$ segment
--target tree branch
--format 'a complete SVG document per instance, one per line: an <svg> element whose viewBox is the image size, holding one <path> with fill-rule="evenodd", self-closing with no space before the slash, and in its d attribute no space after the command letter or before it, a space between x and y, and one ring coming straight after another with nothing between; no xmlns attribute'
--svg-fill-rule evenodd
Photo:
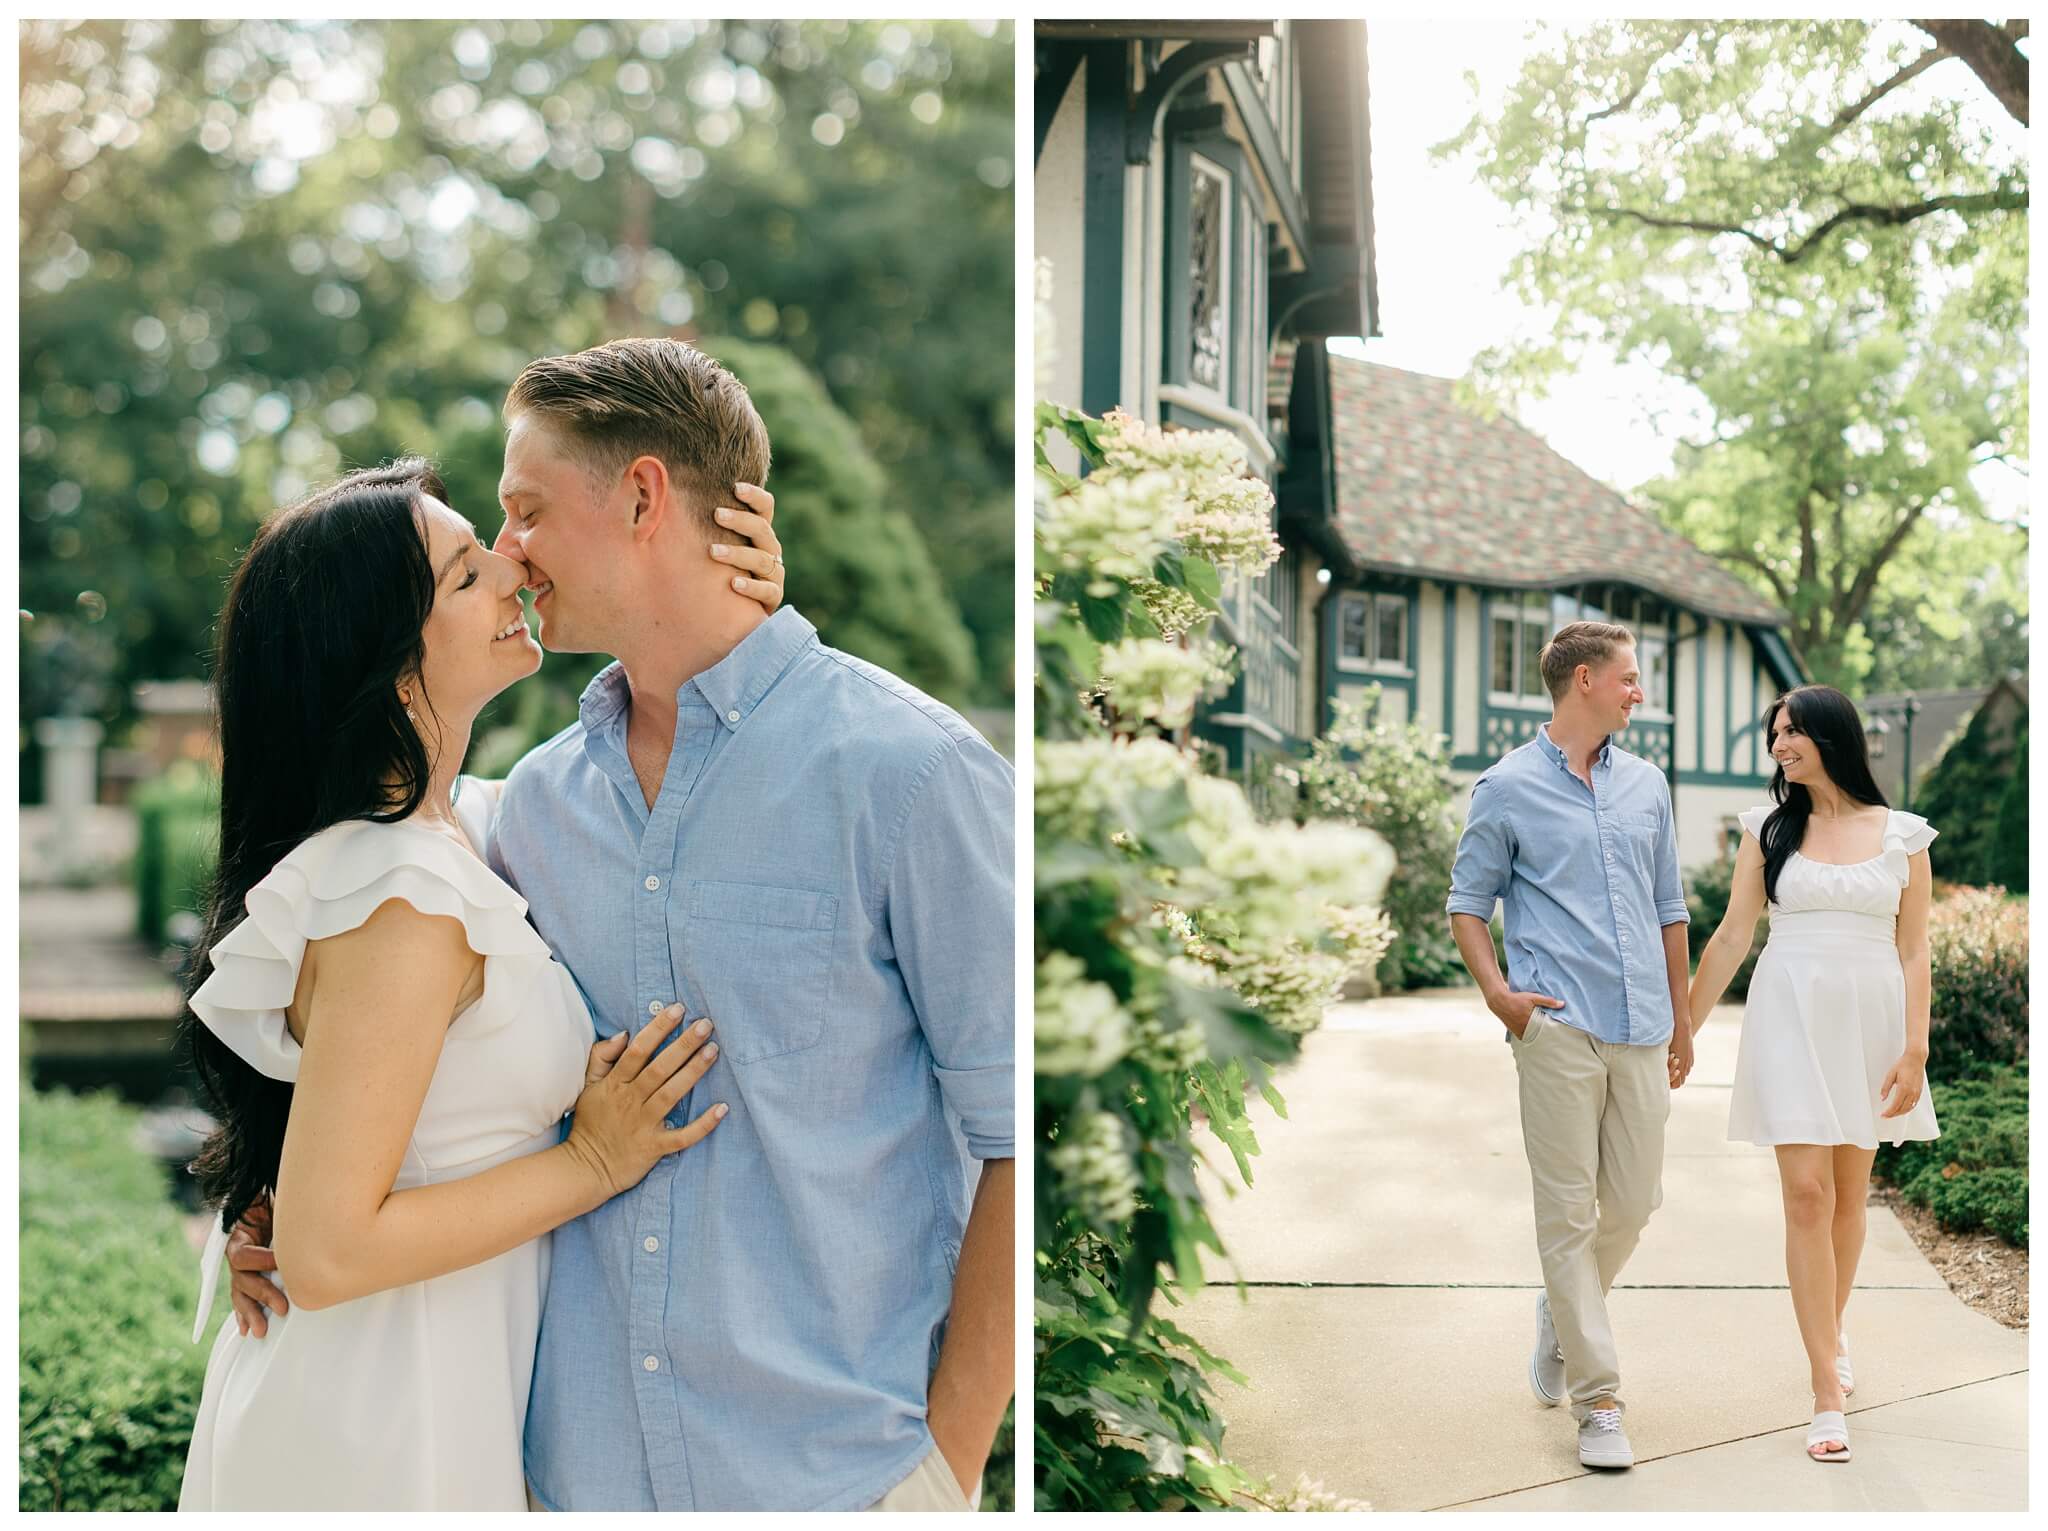
<svg viewBox="0 0 2048 1531"><path fill-rule="evenodd" d="M1858 575L1839 613L1839 618L1843 623L1857 621L1873 595L1878 576L1919 521L1928 505L1923 501L1913 505L1894 527Z"/></svg>
<svg viewBox="0 0 2048 1531"><path fill-rule="evenodd" d="M1912 22L1941 46L1962 59L2010 115L2022 125L2029 125L2029 88L2028 59L2015 46L2026 31L2015 32L1981 19L1931 19Z"/></svg>
<svg viewBox="0 0 2048 1531"><path fill-rule="evenodd" d="M1839 228L1854 221L1899 226L1942 211L1975 212L2026 208L2028 199L2024 191L2001 190L1992 192L1941 196L1922 203L1893 206L1849 203L1816 226L1805 238L1787 247L1738 225L1701 219L1672 218L1628 208L1585 208L1592 217L1627 218L1649 227L1737 235L1788 265L1796 264Z"/></svg>
<svg viewBox="0 0 2048 1531"><path fill-rule="evenodd" d="M1742 550L1728 550L1720 555L1729 561L1747 566L1762 574L1770 585L1780 604L1790 610L1792 603L1792 590L1780 573L1758 555Z"/></svg>
<svg viewBox="0 0 2048 1531"><path fill-rule="evenodd" d="M1837 113L1833 121L1831 131L1838 131L1859 117L1885 95L1914 78L1935 64L1955 55L1946 46L1937 46L1902 68L1890 78L1875 87L1857 102Z"/></svg>

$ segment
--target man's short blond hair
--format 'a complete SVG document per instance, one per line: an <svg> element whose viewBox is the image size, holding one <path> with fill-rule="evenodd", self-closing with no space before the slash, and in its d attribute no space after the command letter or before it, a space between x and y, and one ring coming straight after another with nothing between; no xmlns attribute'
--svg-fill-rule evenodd
<svg viewBox="0 0 2048 1531"><path fill-rule="evenodd" d="M1546 688L1554 702L1562 698L1578 666L1598 667L1610 660L1619 647L1636 645L1635 635L1626 627L1605 622L1579 621L1562 626L1539 653L1539 666Z"/></svg>
<svg viewBox="0 0 2048 1531"><path fill-rule="evenodd" d="M542 358L527 365L511 387L503 410L508 419L529 413L553 426L595 479L609 484L639 456L659 457L705 532L718 530L712 513L719 504L735 504L734 484L765 485L770 463L769 437L744 385L717 361L684 342L666 337L616 340L572 355Z"/></svg>

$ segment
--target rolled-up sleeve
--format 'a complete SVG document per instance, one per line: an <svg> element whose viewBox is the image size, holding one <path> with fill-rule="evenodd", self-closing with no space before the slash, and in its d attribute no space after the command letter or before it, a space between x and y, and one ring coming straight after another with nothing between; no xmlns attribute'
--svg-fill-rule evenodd
<svg viewBox="0 0 2048 1531"><path fill-rule="evenodd" d="M1674 818L1668 785L1663 788L1662 824L1656 854L1654 893L1659 927L1690 923L1680 872Z"/></svg>
<svg viewBox="0 0 2048 1531"><path fill-rule="evenodd" d="M1499 784L1483 778L1474 785L1465 826L1455 856L1450 893L1446 903L1447 914L1464 914L1491 921L1496 902L1507 891L1513 856L1513 836Z"/></svg>
<svg viewBox="0 0 2048 1531"><path fill-rule="evenodd" d="M970 1152L977 1159L1013 1158L1015 1050L1015 775L1003 757L977 739L957 742L939 756L913 793L887 877L887 919L896 961L934 1059L936 1079L948 1111L959 1120Z"/></svg>

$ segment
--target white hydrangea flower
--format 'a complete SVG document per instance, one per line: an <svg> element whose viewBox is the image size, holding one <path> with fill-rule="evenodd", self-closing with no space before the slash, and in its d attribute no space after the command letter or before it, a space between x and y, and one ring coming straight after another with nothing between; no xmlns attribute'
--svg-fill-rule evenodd
<svg viewBox="0 0 2048 1531"><path fill-rule="evenodd" d="M1034 808L1040 840L1095 844L1107 835L1127 827L1127 805L1136 791L1165 789L1195 776L1193 759L1162 737L1118 737L1104 733L1074 741L1038 741L1035 750Z"/></svg>
<svg viewBox="0 0 2048 1531"><path fill-rule="evenodd" d="M1199 699L1230 676L1228 665L1234 651L1213 647L1186 647L1156 639L1124 639L1101 651L1102 685L1118 714L1154 722L1166 730L1177 730L1190 722Z"/></svg>
<svg viewBox="0 0 2048 1531"><path fill-rule="evenodd" d="M1059 569L1130 580L1151 576L1156 559L1174 541L1180 501L1174 480L1166 474L1148 473L1133 476L1089 475L1072 494L1054 495L1038 512L1038 535L1052 563Z"/></svg>
<svg viewBox="0 0 2048 1531"><path fill-rule="evenodd" d="M1070 953L1055 950L1038 965L1034 1011L1035 1071L1040 1074L1094 1076L1104 1072L1131 1051L1133 1031L1131 1021L1109 986L1086 978L1084 963Z"/></svg>
<svg viewBox="0 0 2048 1531"><path fill-rule="evenodd" d="M1134 581L1133 589L1153 622L1166 639L1177 639L1209 623L1215 613L1193 595L1182 589L1164 584L1154 579Z"/></svg>
<svg viewBox="0 0 2048 1531"><path fill-rule="evenodd" d="M1176 490L1175 533L1188 550L1224 569L1241 569L1256 576L1277 560L1282 549L1271 529L1274 496L1268 483L1248 474L1245 444L1229 430L1171 431L1147 424L1118 409L1104 415L1101 444L1106 472L1118 475L1165 474Z"/></svg>
<svg viewBox="0 0 2048 1531"><path fill-rule="evenodd" d="M1047 1159L1061 1183L1064 1198L1089 1224L1107 1235L1136 1213L1139 1184L1122 1121L1111 1113L1096 1110L1065 1123L1060 1140L1050 1151Z"/></svg>

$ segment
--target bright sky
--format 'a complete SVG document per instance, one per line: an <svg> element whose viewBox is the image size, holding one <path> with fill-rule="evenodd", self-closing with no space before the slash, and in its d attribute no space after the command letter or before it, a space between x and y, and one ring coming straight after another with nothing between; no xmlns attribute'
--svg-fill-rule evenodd
<svg viewBox="0 0 2048 1531"><path fill-rule="evenodd" d="M1491 101L1517 76L1526 45L1524 25L1507 19L1457 25L1405 18L1371 21L1369 33L1373 196L1383 339L1332 341L1332 350L1386 365L1444 377L1463 376L1477 352L1512 335L1536 332L1540 317L1501 289L1500 282L1514 244L1506 208L1456 163L1434 165L1427 149L1460 131L1471 115L1471 97L1462 75L1471 69ZM1624 492L1670 469L1675 438L1702 433L1707 419L1699 395L1644 363L1616 366L1609 359L1558 377L1545 400L1519 406L1517 416L1565 457ZM2027 479L1995 465L1977 474L1979 490L2002 511L2021 512L2027 505Z"/></svg>

